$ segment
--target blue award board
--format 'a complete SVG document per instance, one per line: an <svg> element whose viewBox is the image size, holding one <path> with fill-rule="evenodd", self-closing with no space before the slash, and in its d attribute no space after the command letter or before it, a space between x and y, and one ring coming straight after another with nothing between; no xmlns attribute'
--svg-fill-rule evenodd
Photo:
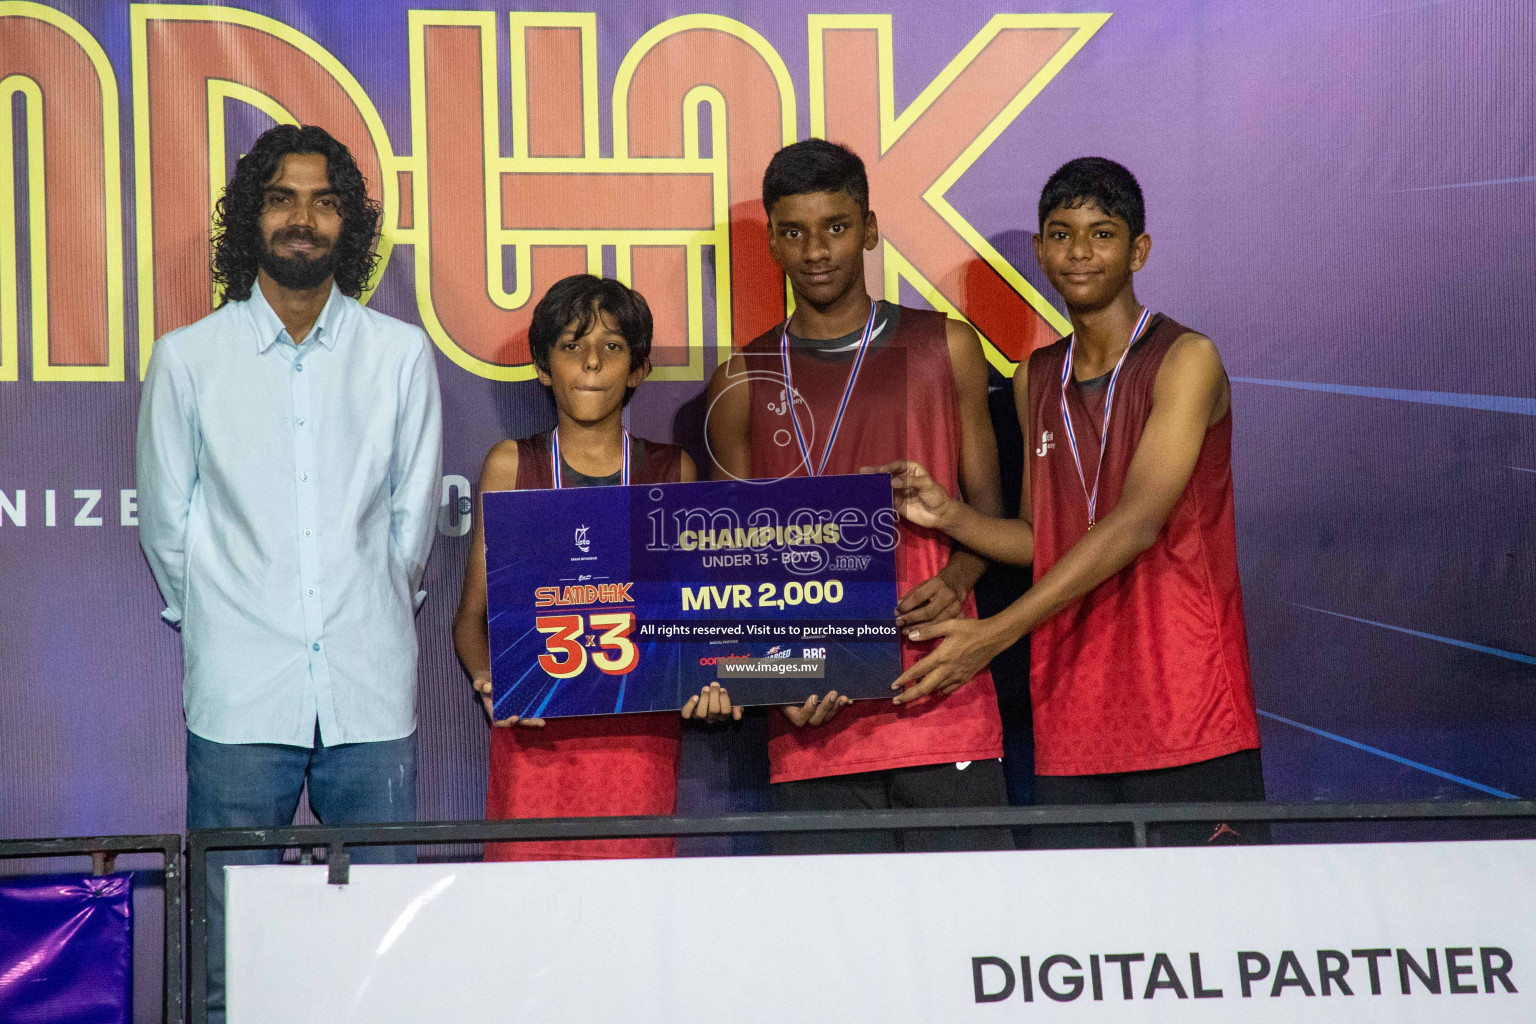
<svg viewBox="0 0 1536 1024"><path fill-rule="evenodd" d="M553 717L674 710L717 679L740 705L797 703L834 689L855 699L891 696L890 686L902 671L895 617L897 521L887 475L789 478L771 483L728 481L484 493L488 616L496 717Z"/></svg>

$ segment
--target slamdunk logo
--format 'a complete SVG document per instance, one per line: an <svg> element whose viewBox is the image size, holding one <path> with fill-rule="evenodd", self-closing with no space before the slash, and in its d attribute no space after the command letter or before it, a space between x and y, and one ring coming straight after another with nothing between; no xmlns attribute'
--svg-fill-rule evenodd
<svg viewBox="0 0 1536 1024"><path fill-rule="evenodd" d="M368 9L375 34L401 20L395 44L369 48L376 66L348 68L327 48L342 41L312 37L280 20L231 7L146 3L128 7L129 45L117 65L85 25L40 3L0 3L0 74L7 124L25 138L27 160L0 148L0 234L17 242L0 262L0 290L17 298L0 309L0 381L21 379L21 344L30 345L30 379L117 381L146 368L154 338L209 313L216 298L208 280L210 211L236 159L269 121L323 124L349 146L383 204L382 257L403 244L414 249L410 281L420 321L441 350L465 371L500 381L533 378L525 334L536 300L561 276L605 267L646 294L656 319L655 377L700 382L712 363L785 317L785 291L767 250L760 177L773 151L808 134L844 140L865 158L886 242L871 256L874 286L894 300L904 279L936 307L973 322L1000 370L1068 329L1064 321L947 198L947 193L1109 18L1108 14L997 14L955 55L919 54L923 66L949 61L926 85L898 63L891 15L808 15L803 39L770 40L743 22L707 12L671 18L640 34L608 82L598 63L598 14ZM407 82L409 112L388 130L363 82ZM17 232L16 176L25 175L28 231ZM607 39L638 35L620 14ZM791 67L779 49L808 53L807 67ZM131 148L124 149L120 110L131 116ZM123 229L125 214L135 221L131 254ZM898 80L911 103L897 113Z"/></svg>

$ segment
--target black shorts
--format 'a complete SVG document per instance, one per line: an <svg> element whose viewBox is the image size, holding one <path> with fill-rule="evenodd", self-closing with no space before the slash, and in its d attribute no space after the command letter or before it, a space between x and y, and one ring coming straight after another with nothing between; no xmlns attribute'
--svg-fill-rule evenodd
<svg viewBox="0 0 1536 1024"><path fill-rule="evenodd" d="M1195 802L1263 802L1265 797L1260 750L1251 749L1187 765L1152 770L1096 775L1034 777L1036 805L1149 804ZM1269 843L1270 834L1267 822L1175 822L1149 827L1148 844L1160 846L1185 846ZM1133 846L1131 825L1055 825L1032 827L1031 846L1036 849L1056 849Z"/></svg>
<svg viewBox="0 0 1536 1024"><path fill-rule="evenodd" d="M777 783L770 787L774 810L780 811L976 807L1007 806L1005 776L999 759L988 759L971 762L932 764ZM771 838L772 854L875 853L991 850L1016 848L1010 828L973 828L777 834Z"/></svg>

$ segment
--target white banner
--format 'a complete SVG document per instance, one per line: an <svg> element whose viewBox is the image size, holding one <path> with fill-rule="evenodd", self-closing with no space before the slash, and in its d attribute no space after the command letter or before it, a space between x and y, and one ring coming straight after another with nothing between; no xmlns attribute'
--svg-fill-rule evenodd
<svg viewBox="0 0 1536 1024"><path fill-rule="evenodd" d="M1048 1021L1325 1022L1536 1021L1536 841L1506 842L700 859L353 867L346 886L328 886L325 867L245 867L229 869L229 1019L232 1024L311 1021L399 1024L506 1022L749 1024Z"/></svg>

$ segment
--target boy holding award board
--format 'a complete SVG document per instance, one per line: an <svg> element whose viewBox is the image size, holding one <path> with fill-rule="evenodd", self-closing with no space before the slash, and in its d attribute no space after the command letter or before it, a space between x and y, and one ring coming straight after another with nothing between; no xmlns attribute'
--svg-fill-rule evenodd
<svg viewBox="0 0 1536 1024"><path fill-rule="evenodd" d="M974 329L945 315L870 299L865 282L864 252L880 245L863 162L847 148L813 138L780 150L766 170L763 187L771 251L793 288L794 314L734 355L711 379L706 428L716 479L767 479L849 473L896 460L921 461L953 492L995 516L1001 508L995 444L988 416L985 360ZM992 679L985 667L922 699L849 701L828 678L802 703L771 712L770 771L774 808L788 810L1005 805L1000 719ZM938 532L903 522L897 547L897 624L906 627L975 614L971 593L985 562ZM791 853L1007 848L1013 845L1008 829L785 835L774 837L774 852ZM929 648L902 638L902 664L911 667Z"/></svg>
<svg viewBox="0 0 1536 1024"><path fill-rule="evenodd" d="M1151 253L1142 190L1130 170L1105 158L1071 160L1049 178L1038 201L1037 261L1067 307L1074 333L1022 361L1014 378L1016 406L1027 451L1020 518L1005 521L950 497L954 490L912 461L888 466L903 514L1004 562L1033 565L1034 586L1000 613L986 620L935 622L912 628L922 640L943 642L907 674L918 692L966 677L1024 634L1031 635L1037 800L1053 804L1263 801L1265 794L1237 559L1231 462L1232 390L1214 342L1139 303L1133 281ZM1267 824L1213 821L1170 824L1159 829L1163 845L1265 842ZM1130 837L1123 826L1069 825L1035 828L1032 842L1048 848L1124 845Z"/></svg>
<svg viewBox="0 0 1536 1024"><path fill-rule="evenodd" d="M619 282L578 274L555 283L536 307L528 337L539 380L549 389L557 407L558 425L547 433L499 443L486 455L478 492L694 481L696 468L682 448L630 436L622 425L623 408L649 371L653 321L644 297ZM484 514L477 515L453 632L456 650L493 723L486 815L492 818L670 814L674 812L682 717L710 721L741 716L724 687L710 686L687 702L680 717L670 712L549 719L510 717L495 721L492 707L491 654L488 625ZM672 855L671 838L487 844L486 860L569 859Z"/></svg>

